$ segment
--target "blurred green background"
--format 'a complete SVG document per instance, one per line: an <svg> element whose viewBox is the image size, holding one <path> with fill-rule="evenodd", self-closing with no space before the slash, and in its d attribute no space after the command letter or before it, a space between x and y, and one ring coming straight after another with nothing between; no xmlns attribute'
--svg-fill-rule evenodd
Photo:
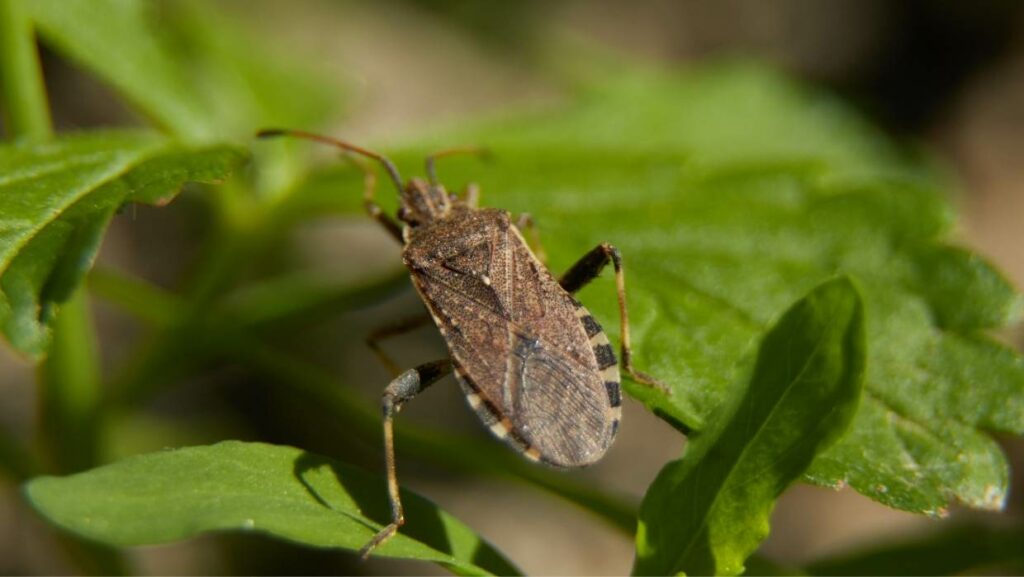
<svg viewBox="0 0 1024 577"><path fill-rule="evenodd" d="M1020 1L834 0L617 1L477 2L466 0L353 1L214 2L226 25L220 37L216 20L202 23L229 45L241 30L253 47L326 82L307 89L300 82L261 87L301 102L318 130L383 149L466 119L555 104L566 98L566 78L602 74L602 70L575 70L577 51L600 51L626 61L689 65L717 58L748 58L770 62L797 77L832 89L893 136L933 156L961 187L955 201L963 213L961 239L993 260L1017 286L1024 286L1024 12ZM380 448L344 443L345 424L325 428L306 402L263 382L244 367L225 367L179 386L152 401L146 418L125 424L115 454L229 438L256 439L308 448L379 471ZM629 570L634 544L580 511L555 504L554 498L503 481L466 479L409 461L401 463L402 481L468 522L532 574L622 574ZM936 521L885 508L851 491L835 493L801 484L785 495L775 513L766 556L794 566L828 555L937 530ZM361 565L348 554L300 548L256 536L223 535L132 552L143 572L158 574L305 574L375 572L441 572L433 566L387 561ZM187 194L167 209L135 208L115 220L103 246L99 265L131 271L173 290L193 264L205 215L201 203ZM369 220L325 219L303 223L283 254L267 255L334 280L393 268L399 251ZM345 314L287 339L373 398L388 379L361 341L382 316L397 317L419 307L411 291L398 292L383 304ZM624 431L605 461L579 475L596 485L640 496L662 464L680 453L679 437L635 403L627 402ZM143 124L114 91L43 45L42 57L57 130ZM16 486L0 485L0 574L75 572L56 550L51 533L19 501ZM0 426L13 431L34 431L36 404L33 369L0 346ZM412 403L402 417L484 435L450 382ZM112 366L123 360L140 338L141 328L128 316L97 299L95 304L105 363ZM388 345L398 359L420 359L443 349L433 332L425 329ZM1019 474L1004 516L952 509L953 519L1005 524L1024 516ZM1008 439L1003 443L1015 471L1024 470L1024 444ZM1019 348L1024 341L1019 331L1000 335Z"/></svg>

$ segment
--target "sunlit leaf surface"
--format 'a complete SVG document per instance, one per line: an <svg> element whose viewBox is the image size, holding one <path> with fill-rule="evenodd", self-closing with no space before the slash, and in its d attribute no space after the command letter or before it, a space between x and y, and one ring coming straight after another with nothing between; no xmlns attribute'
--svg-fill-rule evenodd
<svg viewBox="0 0 1024 577"><path fill-rule="evenodd" d="M838 103L754 66L717 66L680 74L614 74L572 105L439 132L399 157L406 172L420 172L419 157L431 148L479 143L494 150L493 162L448 158L440 166L441 179L457 190L469 179L482 184L483 204L534 214L556 274L602 240L616 244L624 254L637 365L672 384L671 399L631 385L629 391L671 422L701 430L734 397L738 363L776 317L815 285L841 272L856 279L865 299L868 360L863 403L849 435L815 461L805 479L828 486L848 485L888 506L939 515L952 499L980 508L1000 508L1007 491L1007 461L987 431L1024 432L1024 365L1017 354L994 343L982 331L1007 324L1019 314L1019 295L981 256L949 245L954 219L941 181ZM618 333L613 285L605 279L580 293L610 333Z"/></svg>
<svg viewBox="0 0 1024 577"><path fill-rule="evenodd" d="M34 507L50 520L68 530L97 541L118 546L131 546L161 544L219 530L257 531L306 545L359 550L390 517L384 480L332 460L293 448L255 443L225 442L215 445L172 450L129 458L91 471L67 477L42 477L29 482L24 490ZM402 495L408 521L399 534L374 552L379 555L437 562L459 574L515 574L519 572L486 542L457 520L424 499L412 494Z"/></svg>

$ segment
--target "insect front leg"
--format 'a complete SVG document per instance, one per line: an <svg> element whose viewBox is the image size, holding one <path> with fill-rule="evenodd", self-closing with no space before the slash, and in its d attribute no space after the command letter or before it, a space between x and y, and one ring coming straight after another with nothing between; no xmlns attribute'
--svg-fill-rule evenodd
<svg viewBox="0 0 1024 577"><path fill-rule="evenodd" d="M401 193L403 186L403 182L397 168L387 157L354 145L345 141L301 130L272 128L260 130L256 136L260 138L277 137L284 136L314 141L333 146L343 150L348 156L364 173L364 206L370 216L376 220L399 242L403 242L402 233L402 228L394 219L387 215L375 201L376 175L366 163L362 161L361 157L369 158L380 162L388 173L397 190Z"/></svg>
<svg viewBox="0 0 1024 577"><path fill-rule="evenodd" d="M546 269L547 266L547 254L543 246L535 221L530 213L521 213L515 223L516 228L529 236L528 243L537 258Z"/></svg>
<svg viewBox="0 0 1024 577"><path fill-rule="evenodd" d="M390 539L405 522L399 491L395 463L393 429L394 416L399 412L403 405L423 390L452 371L451 360L446 359L423 364L406 371L394 379L386 388L382 397L382 404L384 423L385 462L386 466L388 495L392 514L391 523L378 532L358 553L364 560L376 548Z"/></svg>
<svg viewBox="0 0 1024 577"><path fill-rule="evenodd" d="M381 341L407 333L430 323L431 319L429 315L422 314L379 327L373 331L366 337L365 342L394 378L402 372L400 367L394 361L380 346Z"/></svg>
<svg viewBox="0 0 1024 577"><path fill-rule="evenodd" d="M632 364L632 355L628 314L626 302L624 273L621 256L617 248L608 243L601 243L575 263L561 278L559 282L567 292L574 294L595 279L610 261L613 265L616 277L616 284L621 326L621 354L623 367L626 373L637 382L660 389L666 393L670 392L669 387L657 379L634 368Z"/></svg>
<svg viewBox="0 0 1024 577"><path fill-rule="evenodd" d="M375 173L367 164L357 157L351 156L350 160L358 166L364 172L364 191L363 196L364 208L368 214L382 226L390 235L403 244L402 229L401 225L397 221L385 212L375 200L377 178Z"/></svg>

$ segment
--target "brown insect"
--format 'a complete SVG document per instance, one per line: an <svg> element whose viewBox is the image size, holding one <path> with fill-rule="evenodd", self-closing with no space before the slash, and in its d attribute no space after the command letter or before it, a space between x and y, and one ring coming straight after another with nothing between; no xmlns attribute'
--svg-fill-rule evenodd
<svg viewBox="0 0 1024 577"><path fill-rule="evenodd" d="M556 280L530 248L521 231L529 231L543 259L533 222L526 214L513 223L508 211L478 207L479 190L471 184L461 197L447 192L436 178L435 158L455 153L481 151L474 149L450 150L426 157L427 182L416 178L403 182L393 163L381 155L333 138L296 130L264 130L260 137L284 135L319 141L380 162L401 194L397 221L385 213L374 200L375 178L368 168L364 199L367 212L403 245L402 257L415 287L449 348L450 358L427 363L403 372L380 350L377 342L425 323L428 319L408 321L373 333L367 342L397 376L383 393L385 455L392 520L359 551L363 557L393 536L404 521L394 462L393 419L404 403L453 370L472 408L495 435L532 460L563 468L584 467L600 459L614 440L621 415L621 394L618 361L605 333L590 313L572 295L595 278L610 261L615 269L621 326L623 369L637 382L668 390L662 383L632 367L623 270L619 251L608 243L599 244Z"/></svg>

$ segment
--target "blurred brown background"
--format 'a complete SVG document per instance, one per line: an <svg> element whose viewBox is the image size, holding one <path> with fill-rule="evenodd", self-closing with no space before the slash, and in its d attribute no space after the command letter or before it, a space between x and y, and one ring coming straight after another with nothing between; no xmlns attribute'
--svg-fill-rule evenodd
<svg viewBox="0 0 1024 577"><path fill-rule="evenodd" d="M352 98L346 118L324 129L357 142L387 143L453 120L520 106L556 101L562 96L537 63L556 37L578 36L640 59L681 65L719 55L745 55L774 62L797 76L833 89L894 136L936 155L962 185L955 198L962 211L962 239L996 262L1018 286L1024 286L1024 6L1015 0L879 0L561 1L475 2L468 0L417 0L373 2L223 2L226 13L241 20L266 42L280 44L338 78ZM585 514L534 490L499 482L453 478L415 463L400 463L402 480L468 522L532 574L623 574L630 568L633 543ZM941 522L886 509L849 490L838 493L797 485L780 501L764 551L772 559L797 565L822 556L938 529ZM205 383L186 383L153 410L165 412L171 427L203 429L174 431L183 439L259 438L332 454L332 442L345 443L301 421L303 408L272 389L262 390L228 371ZM289 546L254 537L215 537L137 552L146 573L253 573L436 572L432 566L386 562L360 566L341 553L306 551L296 558ZM172 287L195 250L187 206L163 210L141 209L130 219L118 219L106 240L101 260ZM639 497L665 460L678 456L682 442L635 404L627 403L623 432L607 458L598 466L577 474L601 486ZM323 362L376 396L388 378L360 343L378 318L418 307L410 291L387 305L334 320L297 340L312 343ZM305 227L295 239L297 256L305 265L341 275L362 255L368 266L396 264L397 248L369 222L323 222ZM113 92L49 52L43 55L57 125L63 130L139 122ZM37 522L18 502L15 487L0 487L0 572L58 573L68 570L61 559L53 557ZM34 402L31 369L5 351L0 353L0 426L31 431ZM438 423L442 418L467 431L481 430L451 382L432 390L403 413L403 418ZM1006 516L952 509L952 522L973 517L1000 524L1024 517L1020 471L1024 471L1024 446L1018 438L1003 442L1017 473ZM96 302L105 356L113 360L128 349L139 330L122 315ZM427 329L388 345L400 359L420 359L417 349L442 347ZM363 467L378 469L379 448L363 448ZM1019 330L1001 336L1019 348L1024 342ZM239 423L224 422L220 407L239 413Z"/></svg>

